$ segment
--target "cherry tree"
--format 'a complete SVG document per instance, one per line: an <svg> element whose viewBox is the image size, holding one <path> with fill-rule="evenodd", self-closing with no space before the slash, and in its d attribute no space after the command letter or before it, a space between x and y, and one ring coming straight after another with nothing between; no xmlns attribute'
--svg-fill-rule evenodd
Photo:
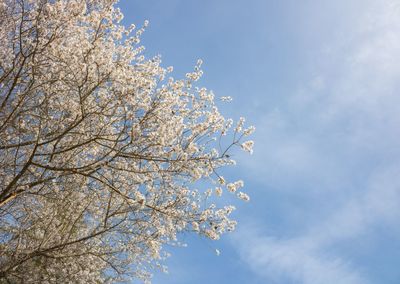
<svg viewBox="0 0 400 284"><path fill-rule="evenodd" d="M250 198L240 190L244 183L240 180L228 182L220 174L222 168L235 164L230 153L235 146L252 153L253 141L242 141L253 131L253 127L244 128L244 118L235 124L222 116L216 106L213 93L196 85L202 74L200 61L182 81L171 78L172 68L163 68L159 57L146 59L139 39L148 23L139 28L123 26L120 22L123 16L113 0L0 0L0 283L102 283L126 281L137 278L147 283L151 278L151 271L156 268L164 269L165 245L179 245L179 233L190 232L216 240L224 233L233 230L236 223L228 217L235 208L229 205L221 207L212 202L227 191L246 201Z"/></svg>

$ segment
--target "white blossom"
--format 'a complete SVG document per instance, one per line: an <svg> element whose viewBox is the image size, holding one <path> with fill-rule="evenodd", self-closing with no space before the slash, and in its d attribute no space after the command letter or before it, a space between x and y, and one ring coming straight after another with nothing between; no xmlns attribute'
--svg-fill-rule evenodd
<svg viewBox="0 0 400 284"><path fill-rule="evenodd" d="M235 130L236 133L237 131L239 134L242 130L244 125L245 119L244 117L240 117L238 122L237 123Z"/></svg>
<svg viewBox="0 0 400 284"><path fill-rule="evenodd" d="M250 199L250 198L247 194L242 192L238 192L237 196L241 199L245 201L249 201Z"/></svg>
<svg viewBox="0 0 400 284"><path fill-rule="evenodd" d="M213 92L197 84L202 75L201 59L183 80L165 77L174 69L161 67L161 56L147 58L139 40L149 23L145 21L142 28L122 26L123 13L116 7L117 0L66 0L48 1L26 0L22 1L0 0L0 251L0 282L19 283L129 283L138 280L148 284L155 269L166 270L163 263L168 255L163 248L167 245L184 245L178 241L182 233L191 232L217 241L222 234L234 230L236 222L229 218L235 207L213 203L222 193L222 186L233 192L244 186L242 180L227 184L220 172L234 163L229 157L235 146L252 153L253 141L242 142L240 132L248 136L254 129L250 127L243 131L244 119L240 119L235 129L231 129L234 120L224 118L217 107ZM246 194L239 192L237 198L250 200ZM204 188L214 187L215 194Z"/></svg>
<svg viewBox="0 0 400 284"><path fill-rule="evenodd" d="M254 142L250 140L248 141L247 141L241 144L242 149L251 154L253 153L253 150Z"/></svg>
<svg viewBox="0 0 400 284"><path fill-rule="evenodd" d="M243 131L243 134L246 136L248 136L254 133L255 129L255 127L253 126L251 126L249 127Z"/></svg>
<svg viewBox="0 0 400 284"><path fill-rule="evenodd" d="M215 189L215 193L218 197L222 196L222 188L220 187L216 187Z"/></svg>
<svg viewBox="0 0 400 284"><path fill-rule="evenodd" d="M236 185L233 183L228 183L227 185L227 189L231 192L233 193L234 192L237 190Z"/></svg>

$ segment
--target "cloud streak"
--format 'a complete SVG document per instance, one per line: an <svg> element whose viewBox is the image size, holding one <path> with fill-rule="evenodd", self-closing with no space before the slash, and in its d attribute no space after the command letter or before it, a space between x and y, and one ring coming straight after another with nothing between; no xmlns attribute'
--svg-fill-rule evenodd
<svg viewBox="0 0 400 284"><path fill-rule="evenodd" d="M259 135L255 140L263 146L257 146L258 161L247 164L254 178L267 187L281 188L289 199L300 186L306 196L314 197L313 201L301 205L299 210L318 212L318 208L330 203L337 205L330 208L321 208L324 213L303 221L302 228L294 236L276 237L261 228L266 226L259 221L248 227L244 227L233 240L234 244L241 243L238 247L242 259L261 277L277 283L353 283L371 283L366 269L341 252L335 251L332 247L379 234L375 229L384 223L394 235L398 233L400 189L400 153L398 149L400 117L400 98L399 94L400 62L400 5L394 1L384 1L378 5L372 1L365 1L363 9L351 11L356 22L348 31L342 31L341 37L320 46L318 57L325 59L318 62L310 62L315 73L310 72L308 82L293 90L292 95L284 98L274 110L261 117L258 123ZM337 5L345 5L340 0ZM248 240L244 244L239 239ZM319 191L325 194L315 194Z"/></svg>
<svg viewBox="0 0 400 284"><path fill-rule="evenodd" d="M315 244L311 242L313 238L296 238L285 240L264 237L259 235L256 231L246 228L246 233L240 236L248 241L244 244L240 245L241 257L248 263L255 273L267 279L272 283L287 283L283 281L299 283L321 284L340 283L347 284L368 283L353 267L340 258L330 256L321 252Z"/></svg>

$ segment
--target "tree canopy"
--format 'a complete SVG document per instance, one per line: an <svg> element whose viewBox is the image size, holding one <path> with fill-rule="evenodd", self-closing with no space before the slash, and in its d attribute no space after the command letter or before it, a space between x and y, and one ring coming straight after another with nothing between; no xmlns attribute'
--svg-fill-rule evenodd
<svg viewBox="0 0 400 284"><path fill-rule="evenodd" d="M248 152L252 151L253 141L242 141L255 127L244 128L244 118L235 123L220 114L212 92L196 84L202 73L200 59L194 69L181 80L170 78L171 68L161 67L161 57L145 58L139 41L147 22L140 28L123 26L120 22L123 16L113 0L0 0L0 283L102 283L135 280L150 281L152 269L162 266L166 254L162 247L166 244L179 244L179 233L191 232L216 240L224 232L233 230L236 223L228 217L235 208L229 205L218 207L211 201L227 191L246 201L250 198L239 189L244 186L241 180L227 182L219 173L221 168L236 164L229 153L235 145ZM199 190L207 185L208 190Z"/></svg>

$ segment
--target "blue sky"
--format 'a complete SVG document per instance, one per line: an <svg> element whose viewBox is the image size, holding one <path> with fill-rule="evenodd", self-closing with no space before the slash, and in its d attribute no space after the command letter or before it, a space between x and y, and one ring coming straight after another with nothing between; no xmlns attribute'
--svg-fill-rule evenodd
<svg viewBox="0 0 400 284"><path fill-rule="evenodd" d="M124 23L140 25L147 18L150 24L142 39L147 56L161 54L165 66L173 65L176 78L192 70L197 58L203 58L204 76L200 83L215 92L216 96L233 96L233 102L221 108L226 117L246 116L248 122L256 126L254 156L237 154L238 165L227 173L229 178L242 177L252 199L250 203L237 203L238 209L235 216L239 223L237 230L220 241L214 242L189 236L181 236L189 247L170 249L172 256L168 261L169 275L156 274L153 282L157 284L203 283L338 284L400 283L400 146L400 2L387 0L337 0L333 1L261 0L202 0L121 0L120 5L125 15ZM215 247L222 251L220 257L214 254Z"/></svg>

